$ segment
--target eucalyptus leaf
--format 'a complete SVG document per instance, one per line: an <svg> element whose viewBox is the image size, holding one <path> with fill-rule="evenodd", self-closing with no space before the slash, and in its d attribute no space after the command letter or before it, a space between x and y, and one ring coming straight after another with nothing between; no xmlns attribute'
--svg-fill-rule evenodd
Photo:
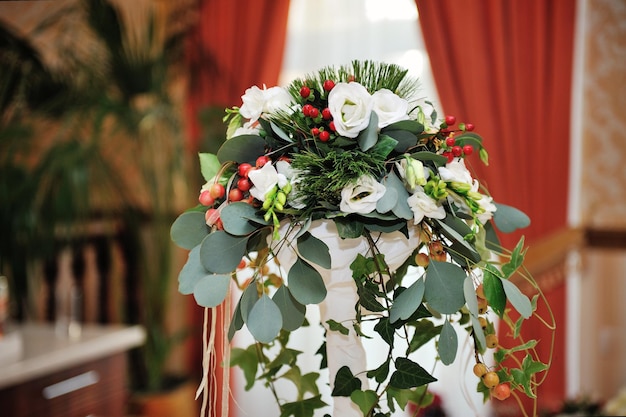
<svg viewBox="0 0 626 417"><path fill-rule="evenodd" d="M257 214L257 209L248 203L242 202L234 202L223 206L220 212L220 217L222 221L225 231L230 234L238 236L244 236L256 231L259 227L259 223L263 224L267 224L260 215ZM248 220L252 218L259 220L254 223Z"/></svg>
<svg viewBox="0 0 626 417"><path fill-rule="evenodd" d="M380 213L388 213L394 208L397 203L398 197L398 193L394 188L390 187L386 187L384 195L376 202L376 211Z"/></svg>
<svg viewBox="0 0 626 417"><path fill-rule="evenodd" d="M251 281L248 285L244 290L242 294L239 302L239 306L243 322L247 323L249 315L252 309L260 297L257 288L256 281Z"/></svg>
<svg viewBox="0 0 626 417"><path fill-rule="evenodd" d="M430 161L434 162L438 166L445 166L447 162L447 158L444 156L436 154L426 151L421 151L419 152L411 153L411 157L417 160L423 161Z"/></svg>
<svg viewBox="0 0 626 417"><path fill-rule="evenodd" d="M219 170L221 165L217 157L217 155L209 153L199 153L199 160L201 173L205 181L209 181L213 179Z"/></svg>
<svg viewBox="0 0 626 417"><path fill-rule="evenodd" d="M466 304L471 314L477 318L479 314L476 291L474 287L473 281L470 276L467 276L464 281L463 288Z"/></svg>
<svg viewBox="0 0 626 417"><path fill-rule="evenodd" d="M385 130L384 134L396 140L396 144L394 150L399 153L403 153L408 149L415 146L417 143L417 138L416 134L410 132L405 130Z"/></svg>
<svg viewBox="0 0 626 417"><path fill-rule="evenodd" d="M442 314L452 314L458 311L465 303L465 299L463 289L463 284L467 274L459 266L450 263L431 260L426 270L425 289L424 298L430 307Z"/></svg>
<svg viewBox="0 0 626 417"><path fill-rule="evenodd" d="M407 220L413 219L414 215L408 203L409 194L400 178L392 171L383 179L382 183L386 188L395 190L397 197L394 205L392 209L393 214L399 218Z"/></svg>
<svg viewBox="0 0 626 417"><path fill-rule="evenodd" d="M222 163L233 161L240 163L246 162L254 164L259 156L263 155L265 150L265 142L263 138L257 135L240 135L232 138L224 142L217 152L217 158Z"/></svg>
<svg viewBox="0 0 626 417"><path fill-rule="evenodd" d="M294 141L279 127L273 122L270 122L270 125L273 132L280 138L285 141L290 143Z"/></svg>
<svg viewBox="0 0 626 417"><path fill-rule="evenodd" d="M277 337L282 327L283 323L281 312L277 305L264 293L257 301L250 312L246 324L250 332L255 339L262 343L269 343Z"/></svg>
<svg viewBox="0 0 626 417"><path fill-rule="evenodd" d="M336 217L334 220L337 227L339 237L345 239L354 238L358 238L362 235L364 228L363 223L357 221L352 218L340 217Z"/></svg>
<svg viewBox="0 0 626 417"><path fill-rule="evenodd" d="M390 131L407 131L415 135L424 132L424 126L420 123L414 120L403 120L401 121L395 122L383 128L381 131L388 135Z"/></svg>
<svg viewBox="0 0 626 417"><path fill-rule="evenodd" d="M194 288L193 294L196 301L200 306L210 308L214 307L222 303L228 294L231 279L229 275L208 275L199 279Z"/></svg>
<svg viewBox="0 0 626 417"><path fill-rule="evenodd" d="M299 254L304 258L323 268L327 269L331 268L331 257L328 246L321 240L317 238L307 231L297 238L297 246Z"/></svg>
<svg viewBox="0 0 626 417"><path fill-rule="evenodd" d="M180 214L172 225L170 231L170 236L173 242L181 248L190 250L201 243L204 238L208 235L208 229L206 223L204 212L196 211L190 211Z"/></svg>
<svg viewBox="0 0 626 417"><path fill-rule="evenodd" d="M228 340L231 342L236 332L242 328L244 324L241 311L241 298L236 306L229 326L228 333Z"/></svg>
<svg viewBox="0 0 626 417"><path fill-rule="evenodd" d="M456 332L450 322L446 319L443 324L438 344L438 352L442 362L445 365L449 365L453 363L456 357L458 346L458 337Z"/></svg>
<svg viewBox="0 0 626 417"><path fill-rule="evenodd" d="M531 303L527 296L522 293L515 284L505 278L500 279L505 293L507 298L511 304L524 318L528 319L532 314L532 308Z"/></svg>
<svg viewBox="0 0 626 417"><path fill-rule="evenodd" d="M444 221L434 219L439 226L441 231L452 243L451 248L452 256L459 255L462 257L458 260L460 264L466 264L468 259L474 263L480 262L481 258L480 254L464 239L465 234L472 232L467 225L460 219L447 215Z"/></svg>
<svg viewBox="0 0 626 417"><path fill-rule="evenodd" d="M419 307L422 302L425 290L425 286L423 278L421 276L418 280L400 294L393 302L393 304L390 310L390 315L389 317L392 324L399 320L405 320L412 316Z"/></svg>
<svg viewBox="0 0 626 417"><path fill-rule="evenodd" d="M530 218L523 212L516 208L506 205L498 203L494 203L496 206L496 210L493 217L496 227L504 233L510 233L518 229L528 227L530 224Z"/></svg>
<svg viewBox="0 0 626 417"><path fill-rule="evenodd" d="M390 386L401 389L405 389L412 388L428 384L437 381L437 380L418 364L407 358L402 357L398 357L395 362L396 368L390 379Z"/></svg>
<svg viewBox="0 0 626 417"><path fill-rule="evenodd" d="M306 307L298 302L291 294L287 286L282 284L277 290L272 299L277 305L281 312L283 320L282 328L287 331L293 331L301 327L305 319Z"/></svg>
<svg viewBox="0 0 626 417"><path fill-rule="evenodd" d="M208 271L219 274L228 273L234 271L246 253L246 249L248 238L230 235L224 231L214 231L205 238L202 242L200 252L201 261L203 265Z"/></svg>
<svg viewBox="0 0 626 417"><path fill-rule="evenodd" d="M297 301L304 305L311 304L317 304L325 299L327 292L324 282L319 272L300 257L298 256L297 260L288 272L288 282L291 293Z"/></svg>
<svg viewBox="0 0 626 417"><path fill-rule="evenodd" d="M178 278L178 290L181 294L186 295L192 294L196 284L202 277L210 275L210 274L202 265L200 259L200 245L198 245L189 252L187 261L180 271Z"/></svg>
<svg viewBox="0 0 626 417"><path fill-rule="evenodd" d="M478 344L478 349L481 353L486 349L486 341L485 334L477 317L470 315L470 318L472 325L473 332Z"/></svg>
<svg viewBox="0 0 626 417"><path fill-rule="evenodd" d="M367 128L360 132L357 138L357 142L360 148L364 152L366 152L375 145L378 140L378 117L376 113L372 111L370 115L370 120L369 124Z"/></svg>

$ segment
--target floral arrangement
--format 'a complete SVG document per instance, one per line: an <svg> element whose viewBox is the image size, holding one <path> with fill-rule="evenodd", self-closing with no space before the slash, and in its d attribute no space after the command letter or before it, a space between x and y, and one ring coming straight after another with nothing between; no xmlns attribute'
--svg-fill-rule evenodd
<svg viewBox="0 0 626 417"><path fill-rule="evenodd" d="M280 377L293 381L298 391L295 401L286 401L272 389L283 416L312 416L315 409L325 407L315 383L320 373L301 374L296 361L299 352L288 347L290 334L306 324L306 306L327 302L332 291L326 273L335 269L334 261L350 256L340 276L351 283L356 299L329 302L329 309L342 306L354 314L348 319L328 319L323 322L325 338L318 352L326 366L327 340L334 335L358 338L380 337L389 347L389 352L374 368L356 371L345 365L330 374L333 399L346 398L363 416L387 416L410 403L424 407L432 398L426 387L436 379L418 363L420 346L435 338L438 358L445 365L455 362L459 343L454 322L466 329L473 342L477 388L485 399L524 395L535 399L537 385L544 379L549 365L538 358L534 349L537 342L519 339L522 322L536 313L538 295L530 299L509 279L518 274L536 288L533 280L525 271L523 237L511 252L501 248L495 230L507 233L530 224L527 216L516 208L496 203L469 171L467 160L488 161L487 151L471 123L458 123L452 115L440 120L428 101L418 99L418 82L397 65L357 61L337 68L329 67L292 82L288 87L249 88L242 97L242 106L226 110L227 139L216 154L200 154L201 171L207 181L199 195L199 205L180 215L171 227L172 240L191 253L179 276L179 292L193 295L200 306L215 308L229 303L233 286L242 290L231 318L228 339L245 326L258 342L247 349L233 348L230 362L243 368L248 389L258 380L272 388ZM357 252L342 252L314 231L319 223L329 225L339 244L355 241L365 242ZM492 316L508 323L519 345L504 347L499 343ZM486 350L494 349L492 364L483 360ZM364 323L373 324L373 331L366 335Z"/></svg>

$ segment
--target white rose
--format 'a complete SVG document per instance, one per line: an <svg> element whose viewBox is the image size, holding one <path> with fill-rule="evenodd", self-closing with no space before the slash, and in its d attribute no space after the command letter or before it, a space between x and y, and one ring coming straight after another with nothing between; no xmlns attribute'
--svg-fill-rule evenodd
<svg viewBox="0 0 626 417"><path fill-rule="evenodd" d="M283 174L279 174L276 169L271 163L267 163L262 168L250 170L248 177L253 184L249 191L253 197L261 201L265 201L267 194L276 186L281 183L285 184L287 180Z"/></svg>
<svg viewBox="0 0 626 417"><path fill-rule="evenodd" d="M342 199L340 205L340 210L345 213L357 213L366 214L375 210L377 201L385 194L386 188L371 176L363 175L355 183L351 183L342 190L341 195Z"/></svg>
<svg viewBox="0 0 626 417"><path fill-rule="evenodd" d="M280 110L288 111L292 103L291 97L285 89L280 87L273 87L261 90L258 86L254 86L247 89L242 97L242 105L238 111L243 117L249 119L251 123L257 121L263 113L271 113Z"/></svg>
<svg viewBox="0 0 626 417"><path fill-rule="evenodd" d="M443 206L437 205L436 201L429 196L419 187L417 191L406 200L414 214L414 224L420 223L424 217L439 219L443 219L447 216Z"/></svg>
<svg viewBox="0 0 626 417"><path fill-rule="evenodd" d="M328 95L328 107L331 113L337 133L345 137L354 138L369 125L373 102L369 93L361 84L354 82L349 83L337 83Z"/></svg>
<svg viewBox="0 0 626 417"><path fill-rule="evenodd" d="M378 115L378 128L381 129L384 127L396 122L409 119L408 113L409 109L409 105L408 101L400 97L388 89L382 89L375 92L372 96L373 105L372 110Z"/></svg>
<svg viewBox="0 0 626 417"><path fill-rule="evenodd" d="M243 117L248 119L253 122L257 120L261 115L263 111L265 100L263 90L256 86L254 86L247 89L244 94L241 98L243 103L239 110L239 112Z"/></svg>

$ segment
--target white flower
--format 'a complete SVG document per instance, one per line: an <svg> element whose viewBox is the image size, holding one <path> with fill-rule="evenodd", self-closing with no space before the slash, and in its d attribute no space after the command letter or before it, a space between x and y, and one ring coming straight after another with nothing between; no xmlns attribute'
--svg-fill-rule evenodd
<svg viewBox="0 0 626 417"><path fill-rule="evenodd" d="M259 135L260 125L258 123L250 121L245 123L240 127L235 130L232 136L233 137L244 135Z"/></svg>
<svg viewBox="0 0 626 417"><path fill-rule="evenodd" d="M400 175L403 180L408 191L413 192L417 186L422 186L426 184L426 181L429 175L429 171L425 170L422 162L413 158L408 156L396 162L396 166Z"/></svg>
<svg viewBox="0 0 626 417"><path fill-rule="evenodd" d="M340 210L345 213L357 213L366 214L375 210L377 201L385 194L386 188L372 177L367 175L363 175L354 183L349 184L342 190L341 195L342 199L340 205Z"/></svg>
<svg viewBox="0 0 626 417"><path fill-rule="evenodd" d="M342 136L350 138L354 138L369 125L370 117L372 109L372 97L365 88L361 84L354 82L348 83L337 83L330 92L328 98L328 107L333 117L334 124L337 132Z"/></svg>
<svg viewBox="0 0 626 417"><path fill-rule="evenodd" d="M259 169L250 170L248 176L249 180L253 183L253 187L249 191L253 197L261 201L265 201L267 194L276 186L280 184L286 184L287 180L283 174L279 174L274 166L271 163L267 163Z"/></svg>
<svg viewBox="0 0 626 417"><path fill-rule="evenodd" d="M414 214L414 224L420 223L424 217L439 219L443 219L447 216L444 207L439 205L419 187L418 188L415 193L408 198L407 201Z"/></svg>
<svg viewBox="0 0 626 417"><path fill-rule="evenodd" d="M280 109L287 111L292 103L291 97L287 91L280 87L273 87L261 90L258 86L254 86L247 89L241 98L243 103L239 110L239 114L253 122L257 121L263 113L269 113L278 111Z"/></svg>
<svg viewBox="0 0 626 417"><path fill-rule="evenodd" d="M472 186L472 188L478 188L478 182L473 179L462 158L454 158L451 162L447 163L445 167L439 167L438 171L442 180L448 182L459 182L468 184Z"/></svg>
<svg viewBox="0 0 626 417"><path fill-rule="evenodd" d="M378 115L378 128L381 129L393 123L403 120L409 119L408 113L409 109L409 105L408 101L400 97L388 89L382 89L375 92L372 96L373 105L372 110Z"/></svg>
<svg viewBox="0 0 626 417"><path fill-rule="evenodd" d="M476 215L477 219L483 224L485 224L493 217L493 213L495 212L497 208L493 201L492 197L487 196L483 194L483 197L479 200L477 202L481 209Z"/></svg>

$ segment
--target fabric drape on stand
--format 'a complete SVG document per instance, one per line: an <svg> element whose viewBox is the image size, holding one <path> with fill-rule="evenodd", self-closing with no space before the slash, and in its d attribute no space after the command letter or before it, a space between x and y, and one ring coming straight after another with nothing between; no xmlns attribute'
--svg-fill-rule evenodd
<svg viewBox="0 0 626 417"><path fill-rule="evenodd" d="M201 128L199 121L199 113L203 108L218 107L221 112L224 108L241 105L241 97L247 88L254 85L261 87L265 84L269 87L277 84L282 64L290 0L198 0L198 23L189 35L186 47L186 59L189 77L186 112L187 147L190 152L208 151L200 148ZM200 373L202 361L202 341L203 311L192 299L190 303L192 335L189 345L188 366ZM216 357L219 368L223 352L220 348L225 336L222 331L224 318L221 310L217 312ZM211 416L222 416L222 384L218 378L212 391L216 396L217 404L212 404Z"/></svg>
<svg viewBox="0 0 626 417"><path fill-rule="evenodd" d="M490 165L486 170L476 157L470 164L497 202L514 206L527 213L532 222L530 227L518 233L501 236L503 246L511 248L523 234L528 244L565 226L567 222L570 99L575 11L576 0L547 1L543 0L512 1L492 0L416 0L421 27L442 106L446 114L456 115L458 121L473 123L485 139L484 143L489 153ZM539 389L539 409L558 407L565 394L565 308L564 285L560 285L547 294L557 322L557 337L552 366L547 380ZM526 325L523 334L526 339L543 340L540 353L547 353L551 341L542 326ZM508 414L503 404L498 404L501 415Z"/></svg>

